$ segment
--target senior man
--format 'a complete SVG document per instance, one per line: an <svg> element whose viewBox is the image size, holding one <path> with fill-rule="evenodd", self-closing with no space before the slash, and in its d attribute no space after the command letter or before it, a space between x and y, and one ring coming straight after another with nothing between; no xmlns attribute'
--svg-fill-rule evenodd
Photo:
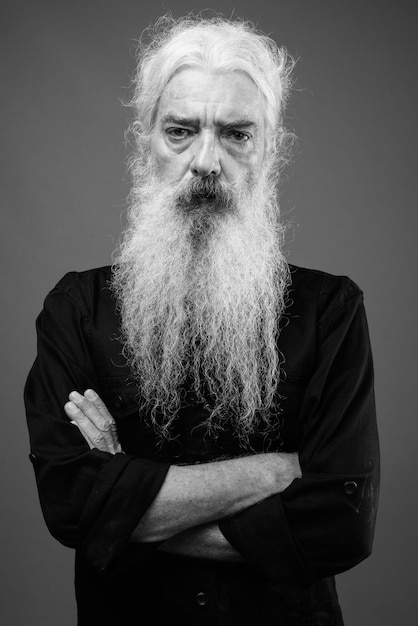
<svg viewBox="0 0 418 626"><path fill-rule="evenodd" d="M333 576L356 565L371 553L378 493L379 455L373 392L373 366L361 291L350 279L288 265L283 250L283 232L276 195L279 174L287 159L291 137L284 127L284 111L290 87L292 63L286 51L244 21L189 18L180 20L162 19L151 32L151 43L141 46L132 102L134 147L131 160L132 186L127 226L111 267L68 273L48 295L37 322L38 354L27 380L25 396L33 462L43 513L50 532L63 544L76 549L76 591L79 625L172 624L190 625L295 624L339 625L343 623Z"/></svg>

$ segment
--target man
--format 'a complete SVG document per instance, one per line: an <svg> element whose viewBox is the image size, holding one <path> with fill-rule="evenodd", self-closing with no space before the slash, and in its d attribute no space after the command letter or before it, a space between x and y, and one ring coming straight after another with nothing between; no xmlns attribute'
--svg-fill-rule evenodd
<svg viewBox="0 0 418 626"><path fill-rule="evenodd" d="M319 624L343 624L333 576L357 564L371 553L377 502L379 462L373 390L373 368L361 290L349 279L287 265L283 251L283 228L278 217L277 182L291 139L282 122L290 85L291 62L285 52L245 22L189 19L158 21L149 45L141 48L133 98L135 143L131 164L133 182L128 223L112 267L67 274L49 294L37 323L39 352L24 389L32 453L43 514L52 534L63 544L76 549L76 589L79 624Z"/></svg>

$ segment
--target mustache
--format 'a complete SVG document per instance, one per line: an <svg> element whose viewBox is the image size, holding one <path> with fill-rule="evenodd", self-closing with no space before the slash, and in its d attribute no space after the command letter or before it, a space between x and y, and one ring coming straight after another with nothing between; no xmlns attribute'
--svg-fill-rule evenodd
<svg viewBox="0 0 418 626"><path fill-rule="evenodd" d="M217 207L229 208L235 203L235 194L232 185L224 182L212 176L208 176L201 178L194 178L187 182L180 191L177 198L177 203L190 208L199 207L203 204L208 203Z"/></svg>

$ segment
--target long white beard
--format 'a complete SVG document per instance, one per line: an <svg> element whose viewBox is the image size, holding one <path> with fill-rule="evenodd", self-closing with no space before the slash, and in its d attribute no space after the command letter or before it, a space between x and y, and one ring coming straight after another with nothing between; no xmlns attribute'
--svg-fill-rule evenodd
<svg viewBox="0 0 418 626"><path fill-rule="evenodd" d="M170 437L170 427L180 408L186 384L191 385L199 401L209 407L208 432L214 434L218 429L231 428L242 441L247 442L250 435L273 427L278 420L277 391L283 359L277 347L279 320L284 308L289 276L288 266L282 251L283 229L279 222L274 184L265 177L256 183L248 182L241 193L229 186L226 193L233 200L229 203L206 200L191 202L185 199L184 185L176 187L160 181L151 173L140 173L132 195L133 201L128 214L128 225L114 259L112 286L117 296L120 308L124 351L138 385L141 401L140 410L147 413L157 433L163 437Z"/></svg>

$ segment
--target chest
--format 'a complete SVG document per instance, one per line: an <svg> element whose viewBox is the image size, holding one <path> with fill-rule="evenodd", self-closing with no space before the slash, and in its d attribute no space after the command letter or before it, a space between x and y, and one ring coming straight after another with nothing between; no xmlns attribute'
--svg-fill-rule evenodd
<svg viewBox="0 0 418 626"><path fill-rule="evenodd" d="M279 349L283 359L283 376L277 392L277 409L272 420L273 426L266 432L253 435L246 448L234 435L233 430L227 427L214 436L207 434L208 408L196 402L192 394L187 392L181 408L172 426L170 439L160 440L156 435L146 415L139 411L140 399L137 386L131 379L129 369L122 354L118 328L119 320L115 314L97 318L91 327L91 349L96 367L100 394L116 421L120 441L125 451L136 456L177 463L187 463L202 462L254 452L283 451L289 452L298 450L302 427L301 406L314 371L317 347L315 325L306 322L306 316L294 315L284 320L279 339Z"/></svg>

